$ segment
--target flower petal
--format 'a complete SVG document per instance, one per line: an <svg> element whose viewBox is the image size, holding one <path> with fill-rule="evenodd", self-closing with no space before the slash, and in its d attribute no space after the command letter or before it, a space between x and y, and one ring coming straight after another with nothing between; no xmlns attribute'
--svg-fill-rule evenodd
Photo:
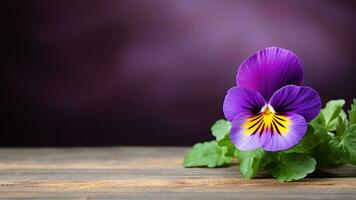
<svg viewBox="0 0 356 200"><path fill-rule="evenodd" d="M258 117L250 113L244 112L245 113L240 113L232 122L232 127L230 133L230 137L233 144L239 149L243 151L253 150L262 147L262 145L259 134L255 134L253 130L250 131L247 126L252 120L256 121L256 117Z"/></svg>
<svg viewBox="0 0 356 200"><path fill-rule="evenodd" d="M303 117L297 114L291 113L287 113L284 117L284 121L280 124L275 124L279 127L284 129L283 131L275 129L268 129L268 133L261 134L261 141L263 149L267 151L279 151L288 149L294 146L302 139L306 132L307 128L307 123Z"/></svg>
<svg viewBox="0 0 356 200"><path fill-rule="evenodd" d="M302 85L303 81L303 66L297 56L292 52L281 48L275 47L271 47L260 50L248 58L240 65L236 78L237 87L246 88L257 91L268 101L275 91L284 86L292 84L295 85Z"/></svg>
<svg viewBox="0 0 356 200"><path fill-rule="evenodd" d="M257 92L252 90L235 87L233 87L227 91L227 95L225 97L223 105L223 111L226 118L230 121L231 121L239 114L243 112L248 112L253 113L260 112L261 109L266 103L262 95Z"/></svg>
<svg viewBox="0 0 356 200"><path fill-rule="evenodd" d="M309 87L302 86L302 87L291 85L282 88L276 91L272 97L269 103L277 113L281 113L292 112L300 115L304 117L307 122L309 122L313 119L319 114L321 106L321 101L320 97L316 91Z"/></svg>

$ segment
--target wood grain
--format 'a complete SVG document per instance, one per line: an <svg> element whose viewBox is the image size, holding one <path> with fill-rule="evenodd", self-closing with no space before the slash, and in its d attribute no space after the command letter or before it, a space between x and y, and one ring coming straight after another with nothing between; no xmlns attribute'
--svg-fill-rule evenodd
<svg viewBox="0 0 356 200"><path fill-rule="evenodd" d="M239 176L236 164L226 168L207 169L203 168L182 168L182 159L189 148L167 147L117 147L115 148L5 148L0 149L0 199L237 199L356 199L356 167L346 166L340 168L325 170L304 180L290 183L282 183L273 179L265 172L261 172L256 179L250 180L243 179Z"/></svg>

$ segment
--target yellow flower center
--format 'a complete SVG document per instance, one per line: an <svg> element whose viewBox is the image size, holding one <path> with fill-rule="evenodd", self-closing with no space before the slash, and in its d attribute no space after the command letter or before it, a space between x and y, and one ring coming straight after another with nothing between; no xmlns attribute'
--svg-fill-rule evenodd
<svg viewBox="0 0 356 200"><path fill-rule="evenodd" d="M261 110L259 114L247 118L243 125L244 132L246 136L249 136L253 134L260 134L260 135L268 133L277 133L283 135L283 136L287 134L291 123L290 119L286 116L281 115L276 113L272 107L268 105L265 105Z"/></svg>

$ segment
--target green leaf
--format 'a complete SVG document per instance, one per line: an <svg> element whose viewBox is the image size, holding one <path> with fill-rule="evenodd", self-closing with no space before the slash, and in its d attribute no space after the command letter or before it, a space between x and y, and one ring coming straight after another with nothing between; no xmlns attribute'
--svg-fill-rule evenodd
<svg viewBox="0 0 356 200"><path fill-rule="evenodd" d="M275 162L279 159L279 154L282 152L265 152L265 154L262 159L261 162L261 167L264 167L264 169L269 170L273 169L274 165L270 165Z"/></svg>
<svg viewBox="0 0 356 200"><path fill-rule="evenodd" d="M330 157L330 148L328 144L330 140L334 137L321 125L317 124L313 124L314 131L314 135L317 136L315 142L317 144L312 150L310 154L313 157L317 160L317 167L321 167L320 168L329 166L330 165L335 165L334 160L334 158Z"/></svg>
<svg viewBox="0 0 356 200"><path fill-rule="evenodd" d="M329 134L329 133L326 128L321 125L317 124L312 124L312 125L314 129L314 135L316 135L318 139L314 142L321 144L322 143L327 143L329 142L333 135Z"/></svg>
<svg viewBox="0 0 356 200"><path fill-rule="evenodd" d="M231 162L231 158L225 156L226 151L227 153L227 148L218 146L218 145L216 141L212 141L210 142L198 143L194 145L192 149L186 156L184 160L184 166L187 167L206 167L204 166L211 168L222 166Z"/></svg>
<svg viewBox="0 0 356 200"><path fill-rule="evenodd" d="M333 156L332 149L329 143L329 142L327 143L322 143L315 148L313 150L312 157L314 157L317 161L317 168L325 168L336 167L344 163L344 159L342 158L337 158Z"/></svg>
<svg viewBox="0 0 356 200"><path fill-rule="evenodd" d="M233 143L232 143L230 139L230 135L228 133L222 140L218 141L218 145L221 147L226 147L227 149L227 153L226 151L225 156L232 157L234 157L234 155L236 148Z"/></svg>
<svg viewBox="0 0 356 200"><path fill-rule="evenodd" d="M244 178L252 178L255 176L258 171L260 167L261 161L265 154L264 150L260 149L258 149L250 151L241 151L237 149L236 150L236 156L239 161L239 165L240 173Z"/></svg>
<svg viewBox="0 0 356 200"><path fill-rule="evenodd" d="M311 153L312 149L317 145L318 145L319 139L318 141L319 135L315 134L315 130L312 125L308 125L308 128L306 133L302 140L295 146L292 148L285 151L283 152L286 153L302 153L307 154Z"/></svg>
<svg viewBox="0 0 356 200"><path fill-rule="evenodd" d="M338 119L337 121L338 116L341 116L342 118L346 118L346 114L345 113L342 109L345 103L345 100L341 99L338 100L332 100L326 103L326 104L325 108L321 110L320 115L315 119L314 119L312 123L318 123L322 122L321 126L322 125L324 125L328 131L335 131L338 124Z"/></svg>
<svg viewBox="0 0 356 200"><path fill-rule="evenodd" d="M351 108L348 112L349 119L350 123L350 125L355 124L356 124L356 99L353 99L353 105L352 103Z"/></svg>
<svg viewBox="0 0 356 200"><path fill-rule="evenodd" d="M331 157L342 162L348 162L352 164L356 165L356 124L354 124L346 128L346 129L343 135L337 136L332 139L329 143L329 144L331 151Z"/></svg>
<svg viewBox="0 0 356 200"><path fill-rule="evenodd" d="M333 162L336 163L343 163L348 162L348 152L342 137L335 137L328 143L329 147L328 148L330 149L328 155ZM333 166L330 164L329 162L329 166ZM332 159L333 158L335 159Z"/></svg>
<svg viewBox="0 0 356 200"><path fill-rule="evenodd" d="M217 141L219 141L225 138L225 136L229 134L231 127L231 123L229 121L222 119L217 121L216 121L212 127L211 126L211 131L214 136L215 136Z"/></svg>
<svg viewBox="0 0 356 200"><path fill-rule="evenodd" d="M346 121L344 118L343 120L341 116L338 116L338 125L336 131L336 136L342 136L344 133L346 129Z"/></svg>
<svg viewBox="0 0 356 200"><path fill-rule="evenodd" d="M318 116L310 122L310 124L315 125L315 124L323 126L325 126L326 123L325 118L323 114L323 113L320 112Z"/></svg>
<svg viewBox="0 0 356 200"><path fill-rule="evenodd" d="M291 154L281 154L278 162L274 163L275 166L272 170L272 175L276 178L281 181L289 181L298 180L303 178L307 176L307 174L312 173L315 169L316 164L316 160L308 155L293 153Z"/></svg>
<svg viewBox="0 0 356 200"><path fill-rule="evenodd" d="M348 150L349 158L349 163L356 165L356 124L353 124L345 130L344 137L345 144Z"/></svg>

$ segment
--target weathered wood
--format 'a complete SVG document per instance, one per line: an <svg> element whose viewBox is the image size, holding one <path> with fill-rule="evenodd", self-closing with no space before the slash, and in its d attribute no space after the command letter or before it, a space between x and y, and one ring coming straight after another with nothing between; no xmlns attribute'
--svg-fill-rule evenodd
<svg viewBox="0 0 356 200"><path fill-rule="evenodd" d="M0 148L0 199L137 199L261 199L356 199L356 167L350 166L328 170L301 181L289 183L282 183L272 179L265 172L260 173L256 179L250 180L243 179L239 176L236 165L225 168L208 169L204 168L183 168L182 163L184 155L189 148L169 147L122 147L118 148Z"/></svg>

